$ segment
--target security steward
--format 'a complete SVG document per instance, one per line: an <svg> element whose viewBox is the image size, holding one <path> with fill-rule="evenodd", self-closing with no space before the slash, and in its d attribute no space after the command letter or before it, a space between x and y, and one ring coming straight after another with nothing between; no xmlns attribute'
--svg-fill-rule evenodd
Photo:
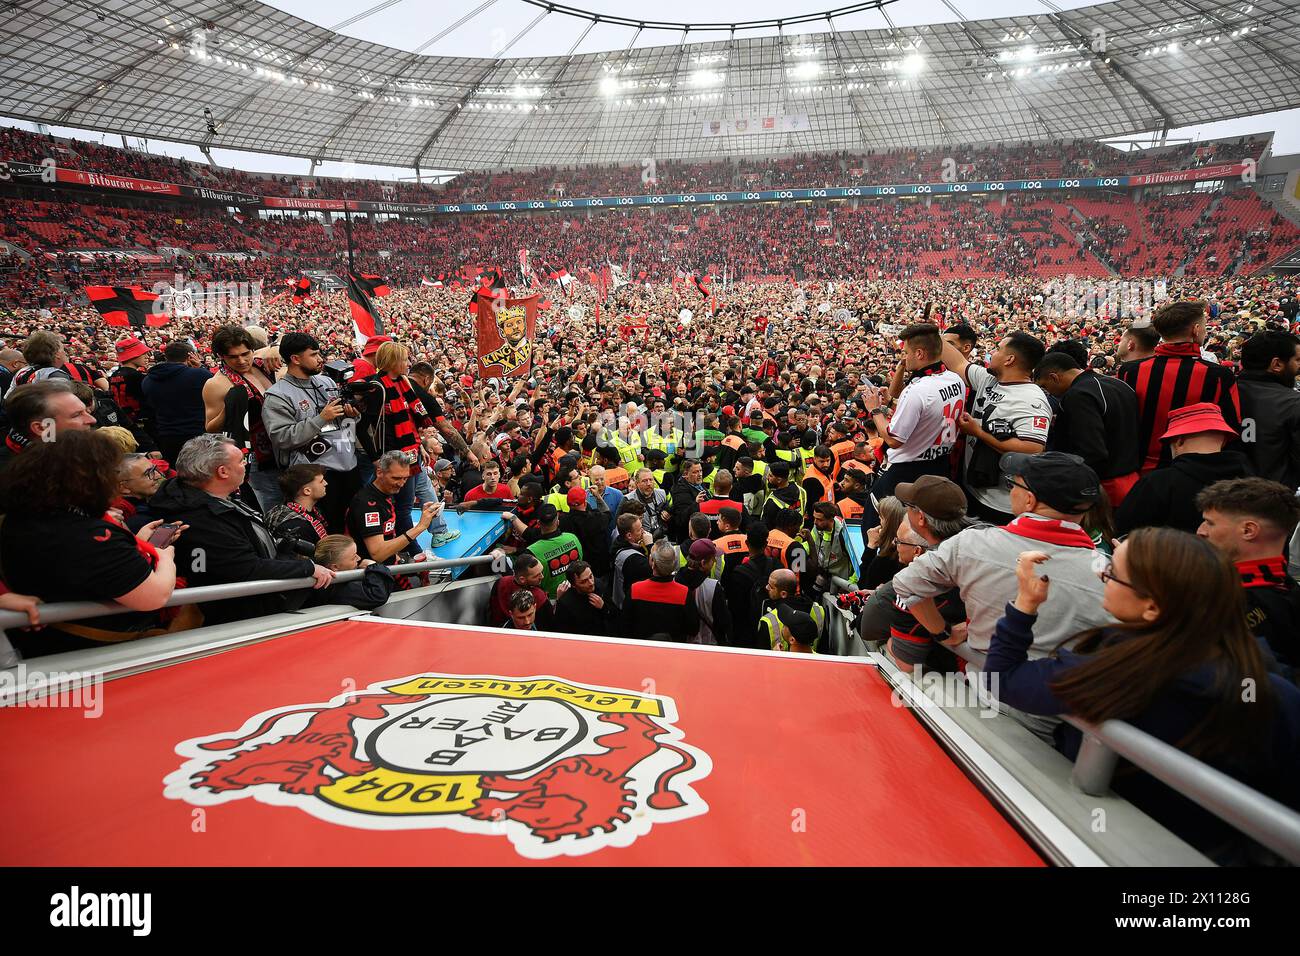
<svg viewBox="0 0 1300 956"><path fill-rule="evenodd" d="M846 468L841 471L839 486L841 490L841 495L836 503L839 514L846 520L857 520L861 518L869 502L870 493L865 478L865 472L852 468Z"/></svg>
<svg viewBox="0 0 1300 956"><path fill-rule="evenodd" d="M770 573L767 583L767 598L758 628L760 641L773 650L791 650L791 640L784 632L790 612L801 612L814 624L812 631L803 630L799 642L809 648L808 653L815 653L824 630L825 618L825 607L798 593L795 575L787 569L776 569Z"/></svg>
<svg viewBox="0 0 1300 956"><path fill-rule="evenodd" d="M792 485L789 480L791 468L789 464L778 460L767 467L768 493L763 504L761 514L762 521L770 528L775 525L776 515L783 510L792 509L797 510L801 523L806 510L807 498L802 486Z"/></svg>
<svg viewBox="0 0 1300 956"><path fill-rule="evenodd" d="M835 484L833 476L835 461L831 449L825 445L819 445L814 448L813 463L807 470L802 484L805 500L809 505L824 501L834 503L835 499ZM804 527L812 527L812 509L805 507Z"/></svg>

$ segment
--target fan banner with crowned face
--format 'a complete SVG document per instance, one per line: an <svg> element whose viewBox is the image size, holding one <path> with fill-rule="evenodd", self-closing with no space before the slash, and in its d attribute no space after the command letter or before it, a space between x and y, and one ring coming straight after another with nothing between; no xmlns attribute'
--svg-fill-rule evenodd
<svg viewBox="0 0 1300 956"><path fill-rule="evenodd" d="M520 298L509 298L504 289L497 289L494 295L482 290L478 295L478 306L475 319L479 374L480 378L500 377L505 378L525 377L530 373L532 348L536 327L536 318L540 297L537 293Z"/></svg>

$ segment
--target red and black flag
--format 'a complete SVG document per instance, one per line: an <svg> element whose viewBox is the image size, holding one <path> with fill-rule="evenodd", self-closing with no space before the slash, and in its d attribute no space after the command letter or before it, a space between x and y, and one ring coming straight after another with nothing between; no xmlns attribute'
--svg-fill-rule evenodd
<svg viewBox="0 0 1300 956"><path fill-rule="evenodd" d="M508 284L502 275L499 269L493 268L488 271L481 271L477 277L478 283L472 294L468 304L468 311L471 316L477 316L479 296L490 297L499 290L503 290L499 295L504 295L504 291L508 289Z"/></svg>
<svg viewBox="0 0 1300 956"><path fill-rule="evenodd" d="M349 277L351 281L356 283L369 297L381 297L388 296L391 292L387 279L377 275L350 272Z"/></svg>
<svg viewBox="0 0 1300 956"><path fill-rule="evenodd" d="M296 305L301 305L305 299L311 296L313 289L312 280L308 277L304 276L292 283L292 302Z"/></svg>
<svg viewBox="0 0 1300 956"><path fill-rule="evenodd" d="M711 276L706 273L705 275L693 274L691 280L697 290L707 300L711 293L709 283Z"/></svg>
<svg viewBox="0 0 1300 956"><path fill-rule="evenodd" d="M558 269L554 269L548 273L549 277L569 296L569 287L574 279L562 264Z"/></svg>
<svg viewBox="0 0 1300 956"><path fill-rule="evenodd" d="M170 315L161 311L158 305L159 295L143 290L140 286L121 287L99 286L86 286L86 292L91 304L101 315L107 325L139 328L164 326L170 322Z"/></svg>
<svg viewBox="0 0 1300 956"><path fill-rule="evenodd" d="M391 291L384 279L378 276L349 272L347 281L349 302L358 349L363 347L370 337L384 333L384 325L382 317L371 301L372 296L387 296Z"/></svg>

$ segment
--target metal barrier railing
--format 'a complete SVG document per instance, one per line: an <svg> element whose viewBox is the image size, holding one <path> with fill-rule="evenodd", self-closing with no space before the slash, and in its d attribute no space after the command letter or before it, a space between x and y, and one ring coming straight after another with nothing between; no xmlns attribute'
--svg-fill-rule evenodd
<svg viewBox="0 0 1300 956"><path fill-rule="evenodd" d="M1293 864L1300 864L1300 814L1224 773L1123 721L1109 720L1097 726L1066 715L1064 720L1084 733L1084 741L1075 762L1072 780L1085 794L1098 795L1107 792L1119 757L1123 757L1227 823Z"/></svg>
<svg viewBox="0 0 1300 956"><path fill-rule="evenodd" d="M313 587L315 579L308 577L299 579L241 582L175 590L163 607L172 607L293 590L305 590ZM39 622L44 625L95 617L132 613L132 609L113 602L98 602L80 601L39 605ZM399 576L463 567L489 565L496 559L491 554L457 559L438 559L389 567L389 571ZM25 613L0 610L0 629L28 627L30 621ZM337 573L333 583L345 583L361 579L364 569Z"/></svg>
<svg viewBox="0 0 1300 956"><path fill-rule="evenodd" d="M1294 864L1300 864L1300 814L1228 775L1123 721L1109 720L1098 727L1068 715L1060 718L1078 728L1085 736L1074 766L1071 782L1088 795L1102 795L1108 792L1119 757L1124 758L1235 828ZM981 668L987 655L962 643L950 648L957 656Z"/></svg>

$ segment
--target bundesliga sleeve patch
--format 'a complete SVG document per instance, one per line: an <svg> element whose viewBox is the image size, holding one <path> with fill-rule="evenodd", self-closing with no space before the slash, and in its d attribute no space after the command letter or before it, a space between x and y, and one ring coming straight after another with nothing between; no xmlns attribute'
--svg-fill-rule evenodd
<svg viewBox="0 0 1300 956"><path fill-rule="evenodd" d="M368 512L364 514L364 526L368 528L372 527L377 528L380 526L380 514L377 512Z"/></svg>

